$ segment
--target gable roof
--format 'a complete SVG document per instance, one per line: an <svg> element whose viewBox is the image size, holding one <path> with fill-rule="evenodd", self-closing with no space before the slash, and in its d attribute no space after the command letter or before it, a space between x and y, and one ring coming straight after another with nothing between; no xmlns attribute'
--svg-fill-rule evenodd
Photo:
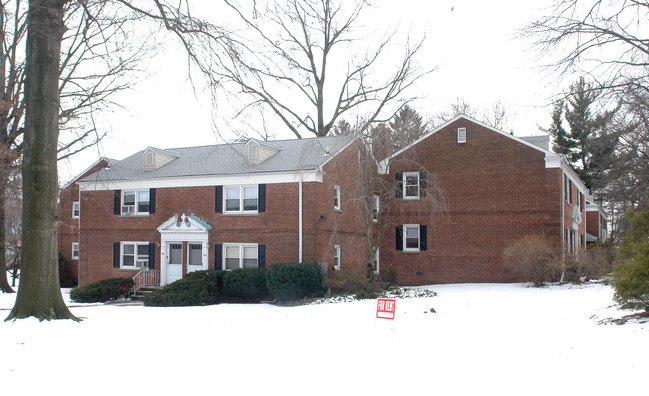
<svg viewBox="0 0 649 396"><path fill-rule="evenodd" d="M142 158L143 150L136 153L120 161L112 163L110 167L102 170L79 181L82 182L92 182L166 178L196 176L249 174L254 173L295 171L306 170L316 170L350 144L354 140L354 136L331 136L318 138L269 141L262 144L277 150L276 154L258 164L251 164L246 161L245 142L205 146L176 148L164 150L151 148L160 152L170 152L176 155L177 159L157 169L144 172Z"/></svg>
<svg viewBox="0 0 649 396"><path fill-rule="evenodd" d="M583 182L571 166L567 162L562 154L555 153L541 146L537 140L541 140L533 137L518 137L500 130L492 127L484 123L465 115L458 115L439 126L403 148L394 153L390 156L380 161L379 168L382 173L387 173L390 161L395 157L406 151L417 144L455 122L462 119L480 126L545 154L546 167L556 168L560 168L565 171L573 182L577 185L580 190L585 192L588 190Z"/></svg>

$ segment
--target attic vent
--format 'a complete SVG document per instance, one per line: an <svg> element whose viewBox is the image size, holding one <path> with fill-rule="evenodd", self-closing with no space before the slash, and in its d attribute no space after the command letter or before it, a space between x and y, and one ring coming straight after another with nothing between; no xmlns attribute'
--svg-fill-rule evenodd
<svg viewBox="0 0 649 396"><path fill-rule="evenodd" d="M458 128L457 133L457 142L460 143L465 143L466 141L466 128Z"/></svg>

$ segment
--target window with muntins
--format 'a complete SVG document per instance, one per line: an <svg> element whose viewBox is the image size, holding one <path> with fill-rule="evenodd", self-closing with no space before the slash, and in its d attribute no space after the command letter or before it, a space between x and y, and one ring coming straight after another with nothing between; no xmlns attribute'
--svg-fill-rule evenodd
<svg viewBox="0 0 649 396"><path fill-rule="evenodd" d="M404 251L419 251L420 245L420 237L419 232L420 230L419 225L409 224L411 225L403 225L403 236L404 240L403 243Z"/></svg>
<svg viewBox="0 0 649 396"><path fill-rule="evenodd" d="M76 201L77 202L73 202L72 211L72 218L77 219L80 217L80 202Z"/></svg>
<svg viewBox="0 0 649 396"><path fill-rule="evenodd" d="M380 199L378 195L373 195L372 206L372 218L374 223L378 222L379 213L380 207Z"/></svg>
<svg viewBox="0 0 649 396"><path fill-rule="evenodd" d="M417 199L420 197L419 188L419 172L404 172L403 175L403 199Z"/></svg>
<svg viewBox="0 0 649 396"><path fill-rule="evenodd" d="M229 270L241 268L255 268L259 267L258 254L258 244L236 244L228 243L223 245L223 251L224 269Z"/></svg>
<svg viewBox="0 0 649 396"><path fill-rule="evenodd" d="M121 242L121 268L126 269L149 269L149 242Z"/></svg>
<svg viewBox="0 0 649 396"><path fill-rule="evenodd" d="M339 245L335 245L334 248L334 269L339 270L341 269L341 246Z"/></svg>
<svg viewBox="0 0 649 396"><path fill-rule="evenodd" d="M340 186L336 186L338 185L334 186L334 209L337 210L341 210L341 190Z"/></svg>
<svg viewBox="0 0 649 396"><path fill-rule="evenodd" d="M254 213L258 211L258 203L259 199L258 194L258 185L243 185L241 186L225 186L224 206L225 208L224 213Z"/></svg>
<svg viewBox="0 0 649 396"><path fill-rule="evenodd" d="M79 247L79 243L72 243L71 254L71 258L74 260L78 260L79 258L80 252Z"/></svg>
<svg viewBox="0 0 649 396"><path fill-rule="evenodd" d="M150 189L145 189L143 190L126 190L122 191L121 214L124 215L134 215L138 214L143 215L150 213Z"/></svg>

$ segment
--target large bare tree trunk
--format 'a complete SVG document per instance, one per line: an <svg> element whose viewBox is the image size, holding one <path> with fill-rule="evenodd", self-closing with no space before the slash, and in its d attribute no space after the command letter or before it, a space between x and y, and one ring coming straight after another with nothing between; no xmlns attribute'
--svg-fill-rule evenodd
<svg viewBox="0 0 649 396"><path fill-rule="evenodd" d="M28 35L26 49L26 75L25 96L26 104L23 161L23 221L21 259L22 266L21 279L15 304L7 320L34 316L41 320L62 319L75 319L63 301L59 286L57 244L57 150L59 107L59 67L61 42L65 27L63 21L65 0L29 0Z"/></svg>
<svg viewBox="0 0 649 396"><path fill-rule="evenodd" d="M7 278L6 255L6 248L4 242L6 239L5 216L4 205L5 198L4 187L0 192L0 241L4 241L0 244L0 290L4 293L13 293L14 291L9 284ZM0 182L0 186L4 186L7 184ZM0 178L4 175L0 170Z"/></svg>

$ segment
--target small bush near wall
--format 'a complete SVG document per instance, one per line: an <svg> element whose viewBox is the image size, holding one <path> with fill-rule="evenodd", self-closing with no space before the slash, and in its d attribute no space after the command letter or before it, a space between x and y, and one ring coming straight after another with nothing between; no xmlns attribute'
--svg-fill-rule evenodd
<svg viewBox="0 0 649 396"><path fill-rule="evenodd" d="M205 305L218 303L220 293L218 284L222 284L223 275L225 271L195 271L187 274L185 277L149 294L144 297L144 305L149 306L182 306Z"/></svg>
<svg viewBox="0 0 649 396"><path fill-rule="evenodd" d="M505 262L506 267L516 274L520 275L523 280L531 282L536 286L541 286L548 282L559 280L561 273L561 248L557 240L543 235L528 235L518 240L504 250Z"/></svg>
<svg viewBox="0 0 649 396"><path fill-rule="evenodd" d="M109 300L113 300L123 296L133 287L134 282L132 278L112 278L110 279L102 280L95 283L72 289L70 293L70 298L74 301L84 303L101 302L105 302Z"/></svg>
<svg viewBox="0 0 649 396"><path fill-rule="evenodd" d="M588 246L587 250L581 253L576 257L568 257L566 261L566 269L565 280L571 282L580 282L589 279L600 279L605 277L611 273L617 260L617 252L615 247L610 243L603 243L599 242Z"/></svg>
<svg viewBox="0 0 649 396"><path fill-rule="evenodd" d="M78 282L73 276L72 269L72 265L63 255L59 250L59 275L60 287L65 288L69 288L77 286Z"/></svg>
<svg viewBox="0 0 649 396"><path fill-rule="evenodd" d="M317 263L300 263L298 264L275 264L271 265L266 274L268 289L272 296L278 300L283 301L298 300L307 297L318 297L323 295L323 286L322 288L323 276Z"/></svg>
<svg viewBox="0 0 649 396"><path fill-rule="evenodd" d="M266 286L266 268L241 268L230 271L227 271L223 276L223 284L222 295L228 297L239 298L247 301L262 298L268 295L268 290Z"/></svg>

